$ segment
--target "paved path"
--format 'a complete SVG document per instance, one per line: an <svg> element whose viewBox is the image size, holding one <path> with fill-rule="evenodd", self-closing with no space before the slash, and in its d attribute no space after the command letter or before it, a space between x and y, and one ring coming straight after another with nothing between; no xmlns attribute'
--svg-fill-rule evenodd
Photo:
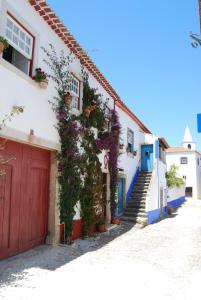
<svg viewBox="0 0 201 300"><path fill-rule="evenodd" d="M188 200L172 217L165 219L158 223L147 227L141 230L126 224L117 227L108 233L87 241L78 241L72 247L66 246L42 246L13 258L0 262L0 299L30 300L49 299L84 299L88 300L95 299L141 299L154 299L194 300L201 299L201 201Z"/></svg>

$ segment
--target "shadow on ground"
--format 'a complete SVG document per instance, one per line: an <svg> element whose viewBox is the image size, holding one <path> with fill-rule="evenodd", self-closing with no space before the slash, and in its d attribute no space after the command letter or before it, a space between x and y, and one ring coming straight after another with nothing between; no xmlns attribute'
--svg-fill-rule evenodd
<svg viewBox="0 0 201 300"><path fill-rule="evenodd" d="M0 287L5 286L11 285L15 286L15 280L20 281L19 280L24 278L30 269L37 268L53 271L89 252L98 250L106 245L113 240L131 230L135 225L131 223L126 223L122 222L120 225L116 225L107 232L103 234L96 234L88 239L80 239L74 242L74 244L70 246L64 245L59 245L53 246L45 245L39 246L33 249L2 261L0 261ZM139 229L136 225L136 230L140 230Z"/></svg>

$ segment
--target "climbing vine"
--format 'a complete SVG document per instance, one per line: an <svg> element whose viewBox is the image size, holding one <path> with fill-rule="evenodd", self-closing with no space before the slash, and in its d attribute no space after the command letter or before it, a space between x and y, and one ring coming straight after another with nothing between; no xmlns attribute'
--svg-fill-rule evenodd
<svg viewBox="0 0 201 300"><path fill-rule="evenodd" d="M116 210L117 203L116 201L117 197L116 192L117 194L118 176L118 166L119 146L119 142L120 132L121 128L118 115L116 111L117 110L112 110L111 109L109 121L110 120L110 129L109 133L99 135L99 139L97 139L97 144L100 150L101 149L105 149L109 150L109 161L110 183L110 199L111 217L114 218Z"/></svg>
<svg viewBox="0 0 201 300"><path fill-rule="evenodd" d="M105 131L105 106L101 100L101 95L97 93L97 91L89 86L88 77L84 78L83 95L83 113L81 116L81 121L83 133L82 146L84 150L83 160L85 163L83 167L84 169L84 183L82 191L81 202L81 209L83 221L83 235L90 235L90 230L93 225L98 223L103 216L104 212L105 199L103 199L103 192L102 173L101 164L98 156L101 152L97 145L96 140L96 135L100 132Z"/></svg>
<svg viewBox="0 0 201 300"><path fill-rule="evenodd" d="M72 240L73 219L75 215L75 208L79 200L81 205L81 214L83 221L83 235L90 235L91 227L103 220L104 216L105 199L103 197L103 188L101 164L99 158L102 149L109 149L109 169L111 177L110 184L110 202L112 217L114 216L116 208L116 195L118 175L118 151L120 128L119 119L115 110L111 111L109 119L110 125L110 131L106 119L107 101L103 101L102 96L98 93L96 89L90 87L87 74L82 71L83 79L83 113L79 116L74 116L71 112L71 104L70 86L72 79L69 67L73 60L72 55L66 56L63 51L58 58L54 48L50 44L50 51L43 48L47 58L46 62L53 74L48 76L55 82L57 95L51 102L53 109L56 113L57 121L56 127L59 133L61 148L58 154L58 178L60 186L59 193L60 217L60 221L65 224L65 233L64 242L70 244ZM103 148L99 145L104 144Z"/></svg>
<svg viewBox="0 0 201 300"><path fill-rule="evenodd" d="M59 58L55 50L51 44L50 46L50 51L43 49L47 56L47 60L44 60L50 68L53 74L48 76L55 82L56 86L57 95L51 103L57 117L57 123L56 127L58 131L60 139L61 149L58 153L58 178L60 186L59 191L60 221L65 224L65 233L64 242L71 245L72 239L73 220L75 213L75 207L80 198L80 195L82 183L81 170L80 166L81 162L81 156L78 145L79 143L80 127L75 117L70 112L70 98L69 92L71 80L71 74L69 70L69 67L73 60L72 55L66 56L62 50Z"/></svg>

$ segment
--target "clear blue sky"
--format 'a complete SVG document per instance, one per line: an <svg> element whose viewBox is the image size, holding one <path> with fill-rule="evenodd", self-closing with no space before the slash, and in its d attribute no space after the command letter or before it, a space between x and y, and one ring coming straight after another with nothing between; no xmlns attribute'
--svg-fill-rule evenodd
<svg viewBox="0 0 201 300"><path fill-rule="evenodd" d="M158 0L101 0L78 0L74 1L62 0L46 0L56 12L85 50L97 49L97 52L89 52L90 56L124 101L152 132L165 137L171 145L175 146L180 144L186 124L190 126L194 139L198 141L199 148L201 149L201 135L197 134L196 121L196 114L201 111L201 48L195 49L191 47L188 35L189 31L199 34L198 0L170 0L166 1Z"/></svg>

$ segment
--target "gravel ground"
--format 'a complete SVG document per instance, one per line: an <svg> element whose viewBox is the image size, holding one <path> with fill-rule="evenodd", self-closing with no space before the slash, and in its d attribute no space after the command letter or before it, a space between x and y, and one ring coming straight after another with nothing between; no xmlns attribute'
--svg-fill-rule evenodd
<svg viewBox="0 0 201 300"><path fill-rule="evenodd" d="M144 229L140 229L124 223L111 229L108 233L97 236L88 240L79 240L72 246L42 246L12 258L0 262L0 299L30 300L37 299L73 298L76 300L81 298L89 300L94 299L106 299L110 298L121 299L131 298L136 299L154 299L194 300L201 299L200 283L201 278L201 202L189 199L174 215Z"/></svg>

